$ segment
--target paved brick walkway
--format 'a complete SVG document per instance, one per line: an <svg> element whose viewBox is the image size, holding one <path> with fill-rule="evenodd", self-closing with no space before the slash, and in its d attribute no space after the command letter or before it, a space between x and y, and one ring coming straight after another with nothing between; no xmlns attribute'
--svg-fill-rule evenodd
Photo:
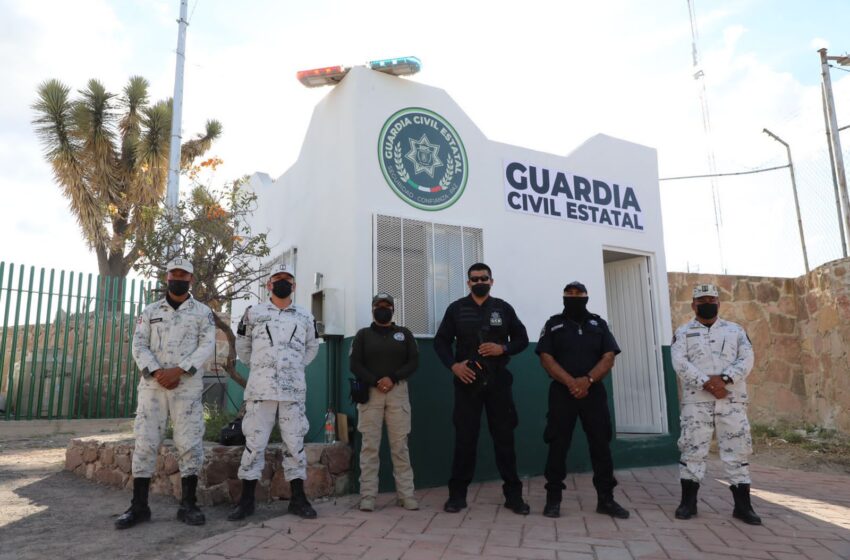
<svg viewBox="0 0 850 560"><path fill-rule="evenodd" d="M678 472L675 466L618 471L617 499L633 513L629 520L616 520L594 513L595 497L589 473L569 476L560 520L547 519L540 514L546 497L541 476L527 481L526 490L533 514L520 517L502 507L500 483L477 484L470 488L470 507L458 514L445 514L441 507L448 493L444 487L417 492L423 509L410 513L394 505L392 494L380 495L377 512L358 512L356 495L317 505L319 519L306 521L286 515L203 540L183 552L195 560L221 560L225 558L305 560L345 559L392 560L471 560L480 558L564 560L695 559L850 560L850 476L808 473L767 467L754 467L754 507L765 525L753 528L731 518L732 495L723 483L710 478L701 487L698 518L688 521L675 520L673 514L679 498ZM710 465L709 475L722 472L719 463Z"/></svg>

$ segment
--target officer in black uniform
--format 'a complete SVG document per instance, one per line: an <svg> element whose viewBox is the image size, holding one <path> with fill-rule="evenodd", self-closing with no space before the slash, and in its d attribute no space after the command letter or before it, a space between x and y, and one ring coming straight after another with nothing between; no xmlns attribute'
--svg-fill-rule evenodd
<svg viewBox="0 0 850 560"><path fill-rule="evenodd" d="M493 441L497 466L504 482L505 506L518 514L528 515L529 507L522 497L522 484L517 473L513 431L519 422L511 393L512 376L506 367L509 361L509 355L518 354L528 346L527 332L511 305L500 299L489 296L493 281L491 270L485 263L475 263L468 270L469 295L450 304L435 336L434 347L441 361L454 375L454 400L453 421L455 428L455 445L448 499L444 506L445 512L454 513L466 507L466 493L474 474L482 408L486 410L489 428ZM456 348L452 353L452 345L456 341Z"/></svg>
<svg viewBox="0 0 850 560"><path fill-rule="evenodd" d="M560 516L560 503L566 475L566 458L577 418L581 419L583 429L587 437L594 475L593 482L598 498L596 512L623 519L630 517L628 512L613 500L613 489L617 484L613 471L613 463L609 445L612 435L612 426L605 388L601 381L609 373L620 350L605 321L597 315L588 312L586 308L588 299L586 286L579 282L570 282L564 289L563 312L551 317L545 324L536 349L543 367L552 379L549 392L549 407L544 437L549 446L545 470L547 497L543 515L555 518Z"/></svg>

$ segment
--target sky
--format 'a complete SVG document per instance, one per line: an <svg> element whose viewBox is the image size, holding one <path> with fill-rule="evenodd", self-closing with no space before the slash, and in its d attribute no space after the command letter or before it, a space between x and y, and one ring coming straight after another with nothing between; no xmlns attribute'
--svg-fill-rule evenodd
<svg viewBox="0 0 850 560"><path fill-rule="evenodd" d="M786 164L784 148L761 132L766 126L792 145L810 265L814 266L841 257L842 250L823 125L818 47L838 56L850 49L842 1L740 0L694 0L712 135L704 133L698 85L694 78L687 0L571 2L387 1L267 1L191 0L185 71L183 137L192 137L210 117L221 121L225 131L210 153L225 160L212 180L223 181L261 170L277 178L296 160L313 108L330 89L306 89L294 78L297 70L409 55L422 59L423 71L410 79L445 89L491 140L564 155L594 134L603 133L656 148L662 178L709 173L707 145L713 147L717 172L739 171ZM173 90L179 0L0 0L0 67L5 80L0 92L0 261L94 272L98 270L45 160L31 124L38 84L55 77L78 90L94 77L118 93L133 74L148 78L154 100L169 97ZM718 226L709 180L661 181L667 270L792 277L804 273L789 173L785 170L716 180ZM831 70L840 127L850 124L850 72Z"/></svg>

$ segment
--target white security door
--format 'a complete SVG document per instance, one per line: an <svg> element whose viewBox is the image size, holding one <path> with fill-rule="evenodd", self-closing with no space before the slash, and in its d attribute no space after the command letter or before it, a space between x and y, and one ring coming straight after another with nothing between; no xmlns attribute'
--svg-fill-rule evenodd
<svg viewBox="0 0 850 560"><path fill-rule="evenodd" d="M652 307L652 297L647 264L649 258L641 256L604 263L609 325L622 351L617 357L612 373L617 433L654 434L666 432L665 403L660 363L660 348L656 343Z"/></svg>

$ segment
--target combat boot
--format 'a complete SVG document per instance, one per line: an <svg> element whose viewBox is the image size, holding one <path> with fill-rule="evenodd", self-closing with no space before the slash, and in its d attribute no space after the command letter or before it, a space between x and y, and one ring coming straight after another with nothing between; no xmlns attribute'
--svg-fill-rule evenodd
<svg viewBox="0 0 850 560"><path fill-rule="evenodd" d="M733 518L734 517L750 525L762 525L761 519L754 511L751 504L750 493L750 484L738 484L736 485L730 485L734 500Z"/></svg>
<svg viewBox="0 0 850 560"><path fill-rule="evenodd" d="M242 480L242 493L237 505L228 516L228 520L235 521L241 520L253 514L255 510L255 491L258 480Z"/></svg>
<svg viewBox="0 0 850 560"><path fill-rule="evenodd" d="M115 528L120 530L132 527L138 523L151 520L151 512L148 505L148 498L150 482L150 478L134 478L133 485L133 496L130 508L125 511L115 522Z"/></svg>
<svg viewBox="0 0 850 560"><path fill-rule="evenodd" d="M317 517L317 513L312 507L305 495L303 485L303 480L299 479L293 479L290 483L292 495L287 511L305 519L313 519Z"/></svg>
<svg viewBox="0 0 850 560"><path fill-rule="evenodd" d="M191 475L186 477L181 478L181 500L180 505L177 511L177 520L181 521L189 525L197 526L205 524L205 516L197 505L196 491L198 479L197 475Z"/></svg>
<svg viewBox="0 0 850 560"><path fill-rule="evenodd" d="M699 482L687 479L680 479L682 491L682 495L680 504L675 512L675 519L687 520L697 515L697 498L700 485Z"/></svg>
<svg viewBox="0 0 850 560"><path fill-rule="evenodd" d="M630 513L616 502L613 498L613 493L609 491L610 492L599 492L596 513L605 514L616 518L623 519L629 518Z"/></svg>
<svg viewBox="0 0 850 560"><path fill-rule="evenodd" d="M547 491L547 496L545 505L543 511L544 516L552 518L560 518L560 506L562 497L560 491Z"/></svg>

